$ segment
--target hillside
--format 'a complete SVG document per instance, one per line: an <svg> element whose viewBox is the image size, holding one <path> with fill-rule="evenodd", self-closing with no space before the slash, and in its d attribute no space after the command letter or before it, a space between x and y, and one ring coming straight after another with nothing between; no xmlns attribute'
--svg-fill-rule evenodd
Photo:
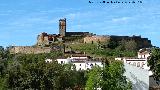
<svg viewBox="0 0 160 90"><path fill-rule="evenodd" d="M75 44L71 44L67 46L69 48L73 51L85 52L86 54L96 57L105 57L103 58L108 57L114 57L123 56L132 57L136 56L136 51L134 50L121 50L115 49L105 48L104 45L99 44L95 44L85 43L87 44L81 43L73 43Z"/></svg>

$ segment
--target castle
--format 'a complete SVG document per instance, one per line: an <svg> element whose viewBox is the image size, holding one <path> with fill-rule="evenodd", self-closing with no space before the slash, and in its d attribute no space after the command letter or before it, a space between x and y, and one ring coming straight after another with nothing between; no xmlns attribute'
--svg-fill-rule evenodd
<svg viewBox="0 0 160 90"><path fill-rule="evenodd" d="M116 41L127 40L127 41L129 40L133 40L139 45L138 48L142 48L145 47L147 48L152 46L151 43L150 39L149 41L148 38L143 38L140 36L116 36L110 35L112 36L106 35L93 35L92 33L86 32L67 32L66 29L67 25L66 18L62 19L60 19L59 22L59 33L58 35L54 34L48 34L44 32L39 35L38 36L37 41L37 45L40 46L46 46L46 45L48 46L53 43L59 41L57 42L61 42L65 41L65 42L69 41L70 38L65 40L65 37L82 37L82 40L80 40L84 43L94 43L107 42L111 40Z"/></svg>
<svg viewBox="0 0 160 90"><path fill-rule="evenodd" d="M115 41L128 40L133 40L139 45L138 48L148 48L152 46L151 43L151 41L146 38L141 38L141 36L116 36L110 35L112 36L106 35L93 35L92 33L86 32L67 32L66 29L67 24L66 22L66 18L59 20L59 34L48 34L44 32L38 35L37 38L37 43L34 47L32 46L13 46L10 50L10 52L14 54L17 53L36 53L34 54L41 53L49 53L51 51L62 50L63 46L53 46L53 44L58 43L65 43L71 39L75 38L76 40L78 36L79 37L80 37L82 42L78 42L81 43L96 43L107 42L111 40ZM70 38L67 38L68 37Z"/></svg>
<svg viewBox="0 0 160 90"><path fill-rule="evenodd" d="M40 46L47 46L55 42L63 42L64 41L64 37L72 37L83 36L87 36L92 35L92 33L86 32L66 32L66 18L62 19L60 19L59 22L59 34L58 35L56 34L48 34L44 32L39 35L38 34L37 41L37 45Z"/></svg>
<svg viewBox="0 0 160 90"><path fill-rule="evenodd" d="M59 22L59 34L62 36L87 36L92 34L88 32L66 32L66 18L62 19L60 19Z"/></svg>

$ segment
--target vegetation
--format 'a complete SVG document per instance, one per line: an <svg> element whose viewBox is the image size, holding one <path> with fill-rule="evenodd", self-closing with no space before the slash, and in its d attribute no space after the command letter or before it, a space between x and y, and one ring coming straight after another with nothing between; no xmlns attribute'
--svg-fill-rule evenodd
<svg viewBox="0 0 160 90"><path fill-rule="evenodd" d="M25 89L32 90L63 90L70 89L74 90L79 88L89 90L93 90L100 87L104 90L115 90L124 90L131 89L130 84L127 82L125 77L123 76L124 70L122 62L116 62L107 63L109 62L104 63L105 67L103 69L98 67L94 67L93 69L86 71L76 71L73 67L71 70L72 65L69 64L65 65L58 64L58 63L54 61L51 63L47 63L44 61L47 57L48 58L54 59L60 56L63 56L63 53L59 52L54 52L47 54L17 54L13 55L9 54L8 49L4 49L3 46L0 50L0 89L3 90L9 89L16 90L21 90Z"/></svg>
<svg viewBox="0 0 160 90"><path fill-rule="evenodd" d="M86 83L86 90L93 90L97 88L101 88L102 78L102 71L100 67L95 67L91 70L90 71L88 74L88 79Z"/></svg>
<svg viewBox="0 0 160 90"><path fill-rule="evenodd" d="M131 90L132 86L131 88L131 83L127 81L125 76L123 76L124 71L125 71L123 67L123 63L119 61L115 61L110 64L109 65L105 64L105 66L102 70L100 67L95 67L91 70L90 71L88 74L89 75L86 85L86 90L96 90L96 88L102 88L102 90Z"/></svg>
<svg viewBox="0 0 160 90"><path fill-rule="evenodd" d="M108 57L112 56L117 57L121 57L125 56L128 57L132 57L136 56L137 53L135 49L133 50L131 47L130 50L126 49L123 49L123 47L127 46L125 45L126 46L120 45L118 46L114 49L107 47L109 48L102 48L108 45L105 44L101 45L99 44L94 43L96 44L87 43L85 44L80 43L78 44L72 44L67 47L69 47L74 51L78 51L85 52L90 55L93 56L104 57ZM126 47L129 48L129 47L130 46ZM130 43L129 41L128 43Z"/></svg>
<svg viewBox="0 0 160 90"><path fill-rule="evenodd" d="M73 89L76 87L84 87L85 85L84 71L81 71L71 70L71 65L63 65L56 63L58 62L46 63L44 60L47 58L51 58L55 59L57 57L62 56L62 53L60 52L54 52L47 54L18 54L11 56L10 60L9 57L9 53L6 59L4 57L5 52L8 52L3 50L1 51L4 53L1 53L1 60L0 71L1 69L0 78L0 89L5 89L3 90L10 89L22 90L25 89L33 89L42 90L40 89L47 90L64 90L69 88Z"/></svg>
<svg viewBox="0 0 160 90"><path fill-rule="evenodd" d="M103 69L103 77L102 90L131 90L132 87L130 82L127 81L125 76L123 76L123 75L125 71L123 63L119 61L115 61L113 62L111 63L113 64L110 64Z"/></svg>
<svg viewBox="0 0 160 90"><path fill-rule="evenodd" d="M154 78L158 81L160 80L160 48L153 48L151 52L151 56L149 57L148 64L150 67L150 69L153 73Z"/></svg>

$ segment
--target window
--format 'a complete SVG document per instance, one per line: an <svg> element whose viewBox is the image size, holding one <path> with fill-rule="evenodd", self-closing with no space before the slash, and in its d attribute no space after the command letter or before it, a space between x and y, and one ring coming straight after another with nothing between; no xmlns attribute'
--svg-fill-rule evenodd
<svg viewBox="0 0 160 90"><path fill-rule="evenodd" d="M93 67L93 64L90 64L91 67Z"/></svg>
<svg viewBox="0 0 160 90"><path fill-rule="evenodd" d="M81 64L80 65L81 67Z"/></svg>
<svg viewBox="0 0 160 90"><path fill-rule="evenodd" d="M63 61L61 61L61 64L63 64Z"/></svg>
<svg viewBox="0 0 160 90"><path fill-rule="evenodd" d="M141 67L143 68L144 63L143 61Z"/></svg>
<svg viewBox="0 0 160 90"><path fill-rule="evenodd" d="M134 62L133 65L136 66L136 62Z"/></svg>
<svg viewBox="0 0 160 90"><path fill-rule="evenodd" d="M137 67L140 67L140 62L138 62L137 65Z"/></svg>

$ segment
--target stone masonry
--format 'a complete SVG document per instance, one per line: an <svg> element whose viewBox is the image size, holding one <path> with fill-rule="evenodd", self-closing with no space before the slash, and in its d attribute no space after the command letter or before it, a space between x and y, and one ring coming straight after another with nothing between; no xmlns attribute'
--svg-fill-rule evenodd
<svg viewBox="0 0 160 90"><path fill-rule="evenodd" d="M110 40L110 37L108 36L88 36L84 38L84 43L97 43L106 42Z"/></svg>
<svg viewBox="0 0 160 90"><path fill-rule="evenodd" d="M29 54L34 53L32 54L45 53L50 53L51 49L50 47L39 47L25 46L14 46L10 49L10 53L13 54L21 53L24 54Z"/></svg>

